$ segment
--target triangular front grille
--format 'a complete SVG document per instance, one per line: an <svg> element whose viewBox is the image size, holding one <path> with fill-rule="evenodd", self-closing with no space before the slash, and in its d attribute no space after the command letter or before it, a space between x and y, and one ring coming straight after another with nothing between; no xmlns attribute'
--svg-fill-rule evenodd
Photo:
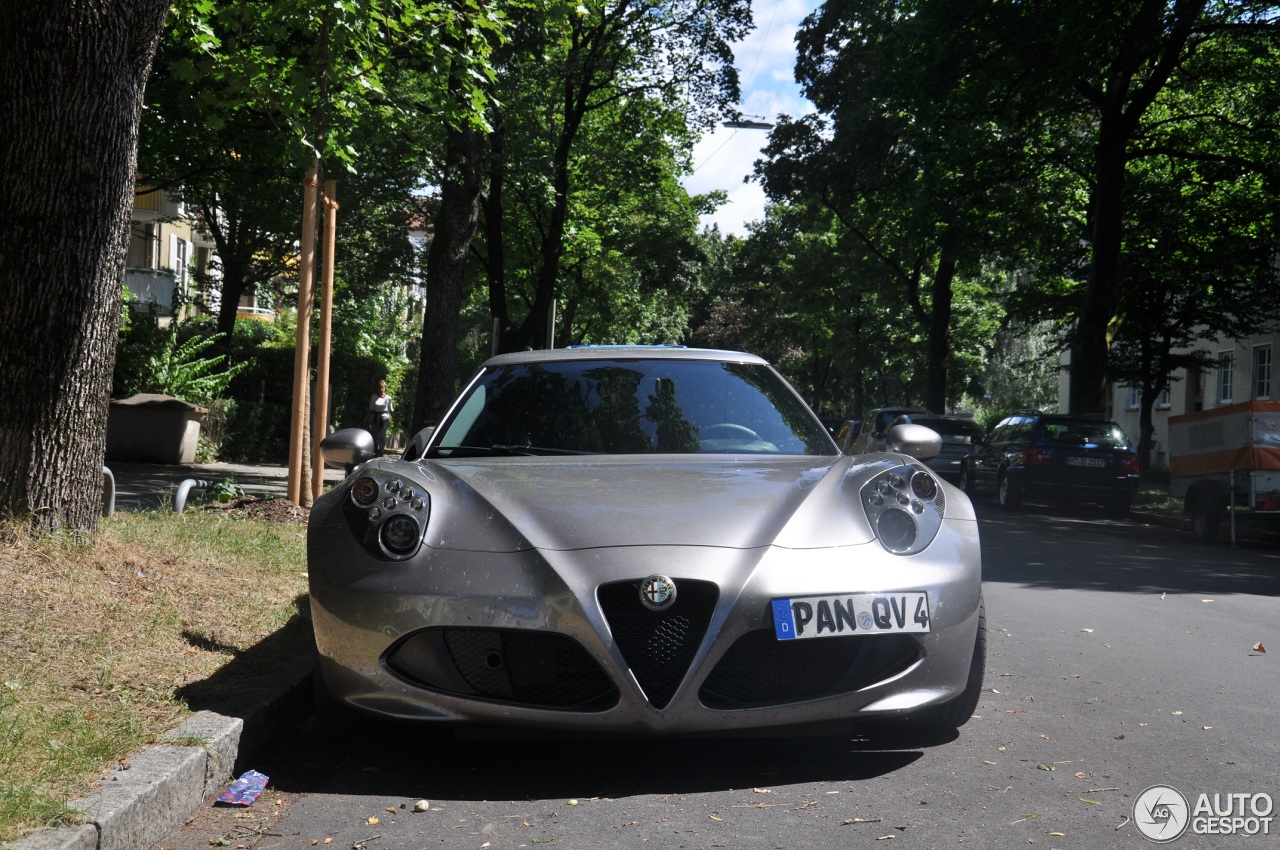
<svg viewBox="0 0 1280 850"><path fill-rule="evenodd" d="M664 708L674 696L702 642L718 598L718 588L714 583L699 581L676 580L676 600L669 609L658 612L649 609L641 603L639 580L600 585L597 596L615 642L649 702L656 708Z"/></svg>

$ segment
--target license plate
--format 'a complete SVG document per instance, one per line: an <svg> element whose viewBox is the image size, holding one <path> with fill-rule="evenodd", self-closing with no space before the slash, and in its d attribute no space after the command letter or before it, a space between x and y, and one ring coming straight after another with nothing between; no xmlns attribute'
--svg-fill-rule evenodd
<svg viewBox="0 0 1280 850"><path fill-rule="evenodd" d="M1081 467L1100 468L1106 466L1106 459L1095 457L1067 457L1064 462L1068 465Z"/></svg>
<svg viewBox="0 0 1280 850"><path fill-rule="evenodd" d="M772 600L776 636L778 640L902 633L926 633L930 631L930 618L927 594L922 592L887 594L849 594L787 598Z"/></svg>
<svg viewBox="0 0 1280 850"><path fill-rule="evenodd" d="M943 444L941 447L941 453L948 454L964 454L971 450L971 446L963 444Z"/></svg>

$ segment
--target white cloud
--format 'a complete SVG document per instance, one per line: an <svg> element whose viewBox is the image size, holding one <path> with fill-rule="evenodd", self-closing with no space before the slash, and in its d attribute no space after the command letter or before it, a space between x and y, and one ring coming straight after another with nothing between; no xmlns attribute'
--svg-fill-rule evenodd
<svg viewBox="0 0 1280 850"><path fill-rule="evenodd" d="M800 23L818 5L815 0L758 0L753 6L756 28L735 50L743 95L741 108L742 114L772 122L781 114L796 116L814 111L812 105L803 97L794 81L795 34ZM762 220L764 214L765 196L758 183L744 183L767 140L767 130L722 128L698 141L693 153L694 173L683 180L685 187L692 193L704 193L718 189L728 192L730 200L714 213L703 218L703 225L717 224L723 233L745 235L747 222Z"/></svg>

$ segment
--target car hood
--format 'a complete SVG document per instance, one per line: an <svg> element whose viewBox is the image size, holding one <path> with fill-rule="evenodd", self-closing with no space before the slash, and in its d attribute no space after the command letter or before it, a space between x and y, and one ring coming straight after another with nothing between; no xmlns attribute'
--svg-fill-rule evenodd
<svg viewBox="0 0 1280 850"><path fill-rule="evenodd" d="M682 456L640 458L514 458L423 461L415 464L431 485L432 513L425 541L430 547L494 551L533 548L560 550L643 545L671 545L749 548L772 545L807 548L868 543L875 538L858 501L858 489L872 471L844 457L686 459Z"/></svg>

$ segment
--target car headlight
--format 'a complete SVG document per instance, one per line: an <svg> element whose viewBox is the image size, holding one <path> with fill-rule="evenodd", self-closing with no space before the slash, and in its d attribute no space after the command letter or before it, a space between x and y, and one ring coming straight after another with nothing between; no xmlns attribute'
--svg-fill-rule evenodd
<svg viewBox="0 0 1280 850"><path fill-rule="evenodd" d="M911 555L922 551L933 541L941 527L944 509L944 495L935 478L925 467L913 464L905 464L882 471L861 487L860 499L864 512L881 545L889 552L901 555Z"/></svg>
<svg viewBox="0 0 1280 850"><path fill-rule="evenodd" d="M371 555L383 560L406 560L418 553L430 515L430 495L410 480L381 469L365 471L352 485L343 501L343 512L351 531Z"/></svg>

